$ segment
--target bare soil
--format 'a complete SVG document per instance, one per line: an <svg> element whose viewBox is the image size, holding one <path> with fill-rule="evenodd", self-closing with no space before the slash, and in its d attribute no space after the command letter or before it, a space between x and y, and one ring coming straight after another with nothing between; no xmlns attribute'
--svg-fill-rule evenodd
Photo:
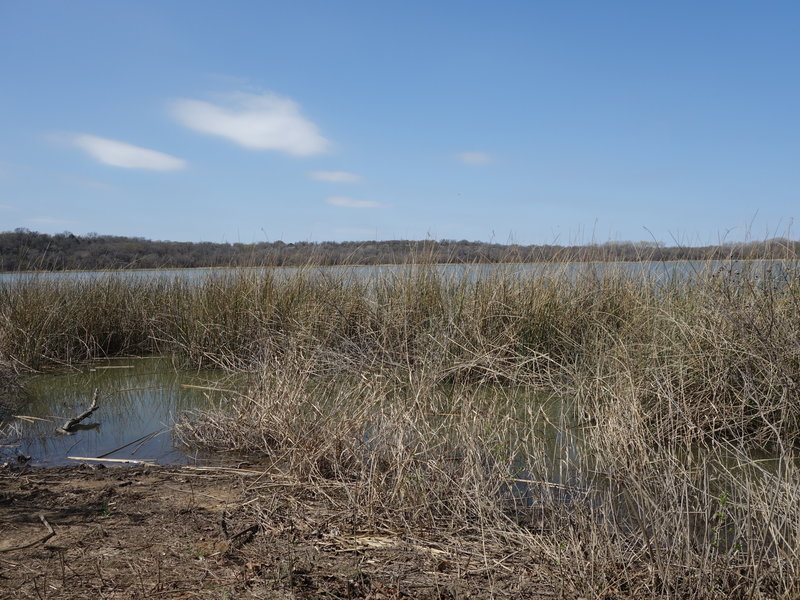
<svg viewBox="0 0 800 600"><path fill-rule="evenodd" d="M33 468L6 466L0 469L0 599L120 599L359 598L382 599L419 598L546 598L572 595L560 587L554 571L523 556L491 558L465 523L463 536L441 540L435 532L400 532L364 527L358 507L348 507L331 494L316 492L280 477L246 470L199 470L191 468L133 467L93 468L86 465L77 467Z"/></svg>

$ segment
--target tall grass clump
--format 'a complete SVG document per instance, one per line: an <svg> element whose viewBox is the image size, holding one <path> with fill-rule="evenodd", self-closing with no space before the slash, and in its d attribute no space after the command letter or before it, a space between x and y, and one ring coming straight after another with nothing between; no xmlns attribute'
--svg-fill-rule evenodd
<svg viewBox="0 0 800 600"><path fill-rule="evenodd" d="M121 278L109 274L90 279L50 278L43 275L26 277L0 285L0 360L17 370L33 370L56 365L67 366L95 358L125 354L151 353L157 349L156 339L153 334L154 315L169 305L169 286L163 282L134 278Z"/></svg>
<svg viewBox="0 0 800 600"><path fill-rule="evenodd" d="M302 269L292 270L231 270L193 280L104 275L89 279L34 277L0 285L0 361L7 369L28 370L115 355L165 352L182 356L191 364L257 370L262 363L300 356L315 374L379 373L403 368L412 379L431 379L443 384L493 382L587 392L622 385L633 385L653 433L666 438L675 433L695 439L743 436L766 447L782 439L793 443L800 429L800 408L796 400L800 378L800 288L796 267L792 263L754 264L747 268L711 267L671 275L606 265L551 265L526 271L510 265L485 272L478 267L446 270L435 266L407 266L373 271Z"/></svg>

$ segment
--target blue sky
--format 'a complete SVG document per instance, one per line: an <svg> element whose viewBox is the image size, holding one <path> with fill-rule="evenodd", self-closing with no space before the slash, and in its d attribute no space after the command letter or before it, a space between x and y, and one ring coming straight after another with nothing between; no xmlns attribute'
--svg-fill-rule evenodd
<svg viewBox="0 0 800 600"><path fill-rule="evenodd" d="M693 244L790 234L800 201L800 2L468 2L371 2L41 1L3 0L0 13L0 231L21 227L48 232L105 233L162 239L242 242L444 238L526 243L564 243L616 240L655 240Z"/></svg>

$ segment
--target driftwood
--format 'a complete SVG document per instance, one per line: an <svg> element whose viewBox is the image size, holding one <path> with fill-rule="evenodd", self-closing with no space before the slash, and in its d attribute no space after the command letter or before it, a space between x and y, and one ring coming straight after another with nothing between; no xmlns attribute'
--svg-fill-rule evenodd
<svg viewBox="0 0 800 600"><path fill-rule="evenodd" d="M93 412L99 408L97 404L98 394L98 390L95 388L91 405L87 410L75 417L65 422L57 431L70 434L76 425L93 414Z"/></svg>
<svg viewBox="0 0 800 600"><path fill-rule="evenodd" d="M48 523L43 514L39 514L39 518L48 530L48 533L30 543L13 547L5 548L0 549L0 552L8 552L25 549L48 540L56 534L50 524Z"/></svg>

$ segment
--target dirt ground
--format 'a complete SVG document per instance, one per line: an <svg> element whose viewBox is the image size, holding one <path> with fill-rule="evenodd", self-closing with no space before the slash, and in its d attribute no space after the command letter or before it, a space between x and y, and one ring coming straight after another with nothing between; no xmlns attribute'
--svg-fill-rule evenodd
<svg viewBox="0 0 800 600"><path fill-rule="evenodd" d="M461 544L437 544L435 537L363 529L349 508L280 478L243 470L200 470L196 468L128 467L94 468L85 465L77 467L33 468L7 466L0 469L0 599L108 599L371 598L553 598L565 594L539 564L534 568L520 557L489 561L467 534Z"/></svg>

